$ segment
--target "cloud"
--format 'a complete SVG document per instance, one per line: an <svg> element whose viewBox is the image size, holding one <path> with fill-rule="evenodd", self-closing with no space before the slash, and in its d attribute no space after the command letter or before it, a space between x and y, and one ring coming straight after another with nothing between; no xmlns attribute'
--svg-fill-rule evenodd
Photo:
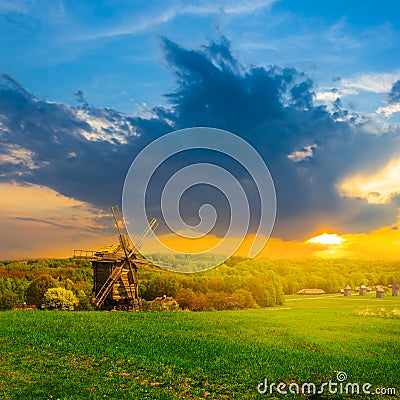
<svg viewBox="0 0 400 400"><path fill-rule="evenodd" d="M2 227L0 233L1 253L2 259L10 259L26 257L72 257L72 251L76 246L95 250L107 241L114 242L116 238L108 217L104 212L98 210L90 204L67 197L47 187L28 184L18 184L14 182L1 182L0 187L0 223Z"/></svg>
<svg viewBox="0 0 400 400"><path fill-rule="evenodd" d="M247 68L232 61L230 57L221 57L220 50L212 44L201 51L186 50L167 40L164 44L169 62L179 84L174 92L168 95L172 108L169 118L176 128L209 125L229 130L240 135L250 142L261 154L268 164L276 184L278 200L278 220L273 234L294 238L300 232L311 232L323 224L334 226L338 229L357 230L392 222L398 216L395 204L384 208L371 207L357 199L342 199L336 188L336 184L353 169L364 169L370 164L383 165L398 148L398 143L391 142L391 133L372 138L337 101L333 112L313 104L313 84L305 75L295 70L276 67L257 67ZM295 164L288 156L311 144L318 145L313 157L306 157ZM221 47L227 52L229 43Z"/></svg>
<svg viewBox="0 0 400 400"><path fill-rule="evenodd" d="M25 169L30 170L36 169L40 167L34 162L34 153L27 149L25 149L15 144L2 144L1 147L0 161L0 165L5 165L10 164L15 166L19 166Z"/></svg>
<svg viewBox="0 0 400 400"><path fill-rule="evenodd" d="M381 169L373 174L356 175L345 179L339 186L339 191L342 196L352 197L366 199L369 204L386 204L390 202L392 198L400 194L400 160L398 159L390 162Z"/></svg>
<svg viewBox="0 0 400 400"><path fill-rule="evenodd" d="M24 14L28 13L29 8L26 2L19 1L15 0L4 0L0 2L0 13L4 13L5 14L18 12L19 13Z"/></svg>
<svg viewBox="0 0 400 400"><path fill-rule="evenodd" d="M132 120L123 114L111 109L83 109L38 99L29 93L7 75L0 77L0 113L5 130L0 137L1 161L0 177L4 182L14 178L17 182L26 182L50 187L64 195L76 198L103 208L119 201L125 174L136 153L145 141L151 137L152 129L148 127L146 138L140 139L132 124L139 128L149 123L140 119ZM171 128L161 121L149 122L158 134L166 133ZM137 147L131 145L136 141Z"/></svg>
<svg viewBox="0 0 400 400"><path fill-rule="evenodd" d="M267 163L275 183L278 201L277 223L273 234L278 237L292 239L309 236L324 225L345 232L358 232L391 224L397 220L398 209L394 197L383 204L370 204L358 196L343 196L337 185L356 172L364 175L381 170L399 150L399 135L395 130L378 135L370 135L365 127L336 100L332 110L314 103L315 94L314 83L307 75L295 69L276 66L249 66L241 64L232 54L229 41L223 37L219 42L210 42L199 49L186 49L167 39L161 40L166 60L176 82L175 88L165 95L170 105L152 107L149 118L128 116L115 110L96 108L81 104L78 108L35 98L6 75L0 81L0 112L3 129L0 138L0 144L5 151L0 176L4 183L14 179L17 183L41 185L52 189L64 196L102 208L120 202L122 187L126 173L135 156L149 142L175 129L197 126L209 126L228 130L240 136L253 145ZM169 174L196 160L214 162L228 167L243 184L249 197L252 210L251 228L254 233L259 209L259 197L245 170L225 157L198 151L180 155L170 161L155 176L149 188L149 212L162 220L160 209L161 189ZM198 209L205 199L213 203L223 220L213 234L222 235L229 217L226 208L226 199L207 189L198 188L186 196L182 209L183 217L196 223ZM15 150L25 157L23 162L17 163Z"/></svg>
<svg viewBox="0 0 400 400"><path fill-rule="evenodd" d="M326 91L318 91L315 95L315 99L319 101L326 102L331 102L336 101L339 96L340 96L337 90L328 90Z"/></svg>
<svg viewBox="0 0 400 400"><path fill-rule="evenodd" d="M89 129L85 128L80 131L85 138L91 141L102 141L106 140L112 143L115 141L121 144L127 144L127 137L137 136L135 128L127 118L123 118L121 114L116 113L113 118L107 110L94 112L94 110L86 110L78 109L75 114L77 119L89 125ZM70 154L75 154L76 158L76 152L70 152Z"/></svg>
<svg viewBox="0 0 400 400"><path fill-rule="evenodd" d="M111 27L100 30L96 29L83 35L76 36L74 41L81 41L94 40L129 35L135 35L152 30L162 25L173 21L181 16L190 16L199 17L217 15L221 15L226 17L247 16L266 9L270 9L277 0L260 0L248 1L241 1L195 2L191 4L180 1L176 1L170 2L166 8L151 9L150 6L142 9L139 17L135 13L135 19L130 19L126 20L122 14L118 19L118 24L115 20ZM126 13L132 14L132 9L127 9Z"/></svg>
<svg viewBox="0 0 400 400"><path fill-rule="evenodd" d="M387 117L391 117L394 114L400 112L400 80L396 80L398 81L394 82L388 94L388 98L387 105L382 107L379 107L376 112L378 114L383 114Z"/></svg>
<svg viewBox="0 0 400 400"><path fill-rule="evenodd" d="M396 113L400 112L400 101L399 103L389 104L387 106L379 107L376 112L378 114L383 114L387 117L389 117Z"/></svg>
<svg viewBox="0 0 400 400"><path fill-rule="evenodd" d="M391 73L373 73L361 74L352 78L340 79L340 87L344 90L349 90L354 94L361 92L386 93L390 91L392 84L395 80L399 78L400 72L398 71Z"/></svg>
<svg viewBox="0 0 400 400"><path fill-rule="evenodd" d="M313 144L314 145L304 146L302 150L293 152L287 156L289 159L295 162L299 162L307 159L312 157L313 155L313 149L317 149L318 147L317 145Z"/></svg>
<svg viewBox="0 0 400 400"><path fill-rule="evenodd" d="M392 86L389 95L389 103L392 104L396 104L400 103L400 80L397 80Z"/></svg>

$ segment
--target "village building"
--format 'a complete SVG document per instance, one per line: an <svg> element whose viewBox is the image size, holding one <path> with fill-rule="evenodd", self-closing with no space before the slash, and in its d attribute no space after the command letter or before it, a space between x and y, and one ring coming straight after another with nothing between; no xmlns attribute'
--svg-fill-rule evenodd
<svg viewBox="0 0 400 400"><path fill-rule="evenodd" d="M385 294L385 291L382 286L380 286L376 288L376 298L384 298Z"/></svg>
<svg viewBox="0 0 400 400"><path fill-rule="evenodd" d="M392 287L392 296L399 296L400 282L400 281L398 282L393 284Z"/></svg>
<svg viewBox="0 0 400 400"><path fill-rule="evenodd" d="M346 285L343 290L344 297L345 296L350 296L351 294L351 287L348 285Z"/></svg>
<svg viewBox="0 0 400 400"><path fill-rule="evenodd" d="M366 285L362 284L359 289L358 291L360 296L364 296L367 295L367 290L368 292Z"/></svg>

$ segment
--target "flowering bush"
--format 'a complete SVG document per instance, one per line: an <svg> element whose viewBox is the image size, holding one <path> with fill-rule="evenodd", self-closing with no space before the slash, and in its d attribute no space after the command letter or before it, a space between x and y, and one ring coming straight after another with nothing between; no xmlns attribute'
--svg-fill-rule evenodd
<svg viewBox="0 0 400 400"><path fill-rule="evenodd" d="M53 288L48 289L44 295L42 306L43 309L55 310L70 311L74 310L76 306L77 306L79 302L77 298L72 291L59 287Z"/></svg>

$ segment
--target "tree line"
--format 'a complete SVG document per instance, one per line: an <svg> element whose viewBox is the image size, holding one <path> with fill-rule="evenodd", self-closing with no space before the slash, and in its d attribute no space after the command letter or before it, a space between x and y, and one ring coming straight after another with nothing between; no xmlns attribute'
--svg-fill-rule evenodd
<svg viewBox="0 0 400 400"><path fill-rule="evenodd" d="M336 293L346 285L353 287L363 284L370 286L379 285L390 285L400 280L400 261L382 261L323 259L288 260L278 259L265 259L251 260L239 257L232 257L217 267L204 272L185 274L155 269L139 269L139 289L148 309L154 309L149 305L157 298L172 298L181 308L195 311L245 309L273 306L283 304L284 295L294 294L302 288L321 288L327 293ZM0 309L9 309L34 305L38 308L87 310L91 309L91 304L93 281L93 271L89 262L83 261L48 259L5 262L0 263ZM174 265L174 259L172 255L169 259L169 265Z"/></svg>

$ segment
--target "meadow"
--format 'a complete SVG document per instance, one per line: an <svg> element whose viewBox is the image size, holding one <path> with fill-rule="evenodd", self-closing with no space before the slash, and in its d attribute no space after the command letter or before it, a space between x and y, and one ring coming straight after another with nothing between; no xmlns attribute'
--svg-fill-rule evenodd
<svg viewBox="0 0 400 400"><path fill-rule="evenodd" d="M271 382L301 383L310 382L317 384L336 380L338 371L346 372L347 382L371 383L371 391L378 387L395 388L398 394L381 396L386 399L399 398L400 369L398 356L400 352L399 319L355 315L360 310L396 309L400 307L400 298L388 296L384 299L376 299L372 297L327 295L316 297L286 296L284 306L253 310L201 312L99 312L7 311L0 313L0 397L6 399L224 399L300 398L289 394L259 394L256 386L266 378ZM357 399L380 398L373 395L320 395L303 395L303 398Z"/></svg>

